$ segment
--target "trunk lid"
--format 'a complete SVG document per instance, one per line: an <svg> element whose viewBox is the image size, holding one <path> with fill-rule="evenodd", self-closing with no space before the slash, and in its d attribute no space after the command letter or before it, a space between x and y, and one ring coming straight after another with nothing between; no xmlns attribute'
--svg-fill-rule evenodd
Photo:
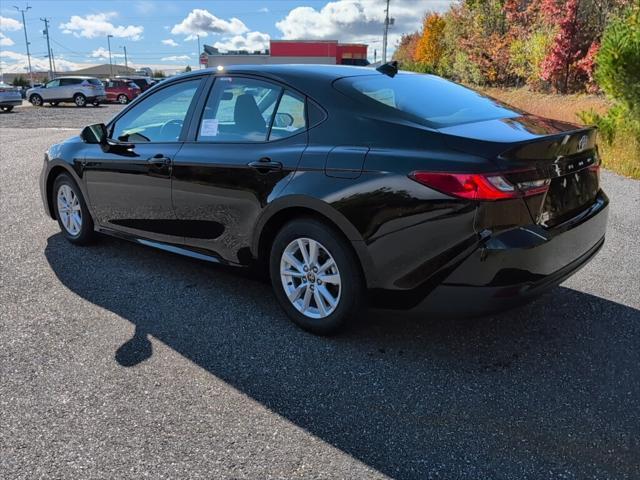
<svg viewBox="0 0 640 480"><path fill-rule="evenodd" d="M524 185L530 182L545 179L548 183L548 190L542 194L525 197L524 201L534 222L544 227L551 228L575 216L595 201L599 187L599 158L596 143L596 129L591 127L582 127L572 124L543 118L532 115L524 115L516 118L505 118L452 126L440 129L447 136L447 143L453 148L489 158L494 162L497 171L515 185Z"/></svg>

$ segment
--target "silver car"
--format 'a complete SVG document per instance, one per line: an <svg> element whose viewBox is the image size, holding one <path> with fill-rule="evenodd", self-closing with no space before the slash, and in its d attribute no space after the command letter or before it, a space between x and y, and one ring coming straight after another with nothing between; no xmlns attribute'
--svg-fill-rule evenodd
<svg viewBox="0 0 640 480"><path fill-rule="evenodd" d="M73 77L59 77L46 83L44 86L29 89L26 94L26 98L35 106L41 106L46 102L53 106L55 106L62 102L72 102L79 107L83 107L90 103L96 106L102 102L106 101L106 93L103 84L99 79L92 77L83 77L75 76Z"/></svg>
<svg viewBox="0 0 640 480"><path fill-rule="evenodd" d="M18 88L14 87L3 82L0 82L0 109L4 112L10 112L14 107L22 104L22 99L21 94Z"/></svg>

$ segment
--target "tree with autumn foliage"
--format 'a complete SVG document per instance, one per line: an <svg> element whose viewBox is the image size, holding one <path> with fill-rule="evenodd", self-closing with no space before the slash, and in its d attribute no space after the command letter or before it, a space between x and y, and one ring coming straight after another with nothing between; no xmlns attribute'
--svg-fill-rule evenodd
<svg viewBox="0 0 640 480"><path fill-rule="evenodd" d="M412 69L414 62L414 53L416 50L417 44L421 37L419 31L407 34L403 34L400 39L396 47L396 49L393 55L393 59L399 62L402 69Z"/></svg>
<svg viewBox="0 0 640 480"><path fill-rule="evenodd" d="M423 23L423 29L415 47L413 58L417 64L422 66L425 71L437 71L442 57L444 53L444 31L446 23L443 17L437 13L430 13L425 16Z"/></svg>

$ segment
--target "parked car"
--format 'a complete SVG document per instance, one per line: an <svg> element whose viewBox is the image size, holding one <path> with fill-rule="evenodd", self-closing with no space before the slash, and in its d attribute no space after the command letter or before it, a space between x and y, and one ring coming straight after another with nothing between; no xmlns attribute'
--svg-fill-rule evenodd
<svg viewBox="0 0 640 480"><path fill-rule="evenodd" d="M117 79L126 80L130 81L138 85L142 92L147 90L152 87L156 83L150 77L140 76L116 76Z"/></svg>
<svg viewBox="0 0 640 480"><path fill-rule="evenodd" d="M28 90L26 95L29 102L36 106L41 106L46 102L53 106L57 106L59 103L66 102L73 103L79 107L84 107L89 103L97 106L106 100L106 94L104 87L99 79L91 77L69 76L71 77L59 77L48 82L43 87L35 87Z"/></svg>
<svg viewBox="0 0 640 480"><path fill-rule="evenodd" d="M59 223L63 235L73 244L87 244L97 231L191 257L234 266L262 268L269 272L276 298L288 316L301 327L318 334L332 333L358 314L366 303L385 308L415 308L440 315L477 315L517 305L560 283L590 261L604 244L609 202L598 181L600 164L595 129L529 115L437 76L398 72L392 63L377 70L361 67L305 65L264 65L229 67L224 71L201 70L169 79L104 124L86 126L81 135L49 148L39 182L46 212Z"/></svg>
<svg viewBox="0 0 640 480"><path fill-rule="evenodd" d="M142 92L139 86L133 82L123 79L108 79L103 82L106 93L107 101L120 103L121 104L126 104L137 97Z"/></svg>
<svg viewBox="0 0 640 480"><path fill-rule="evenodd" d="M3 82L0 82L0 110L4 112L8 112L12 111L14 107L22 104L22 98L19 89Z"/></svg>

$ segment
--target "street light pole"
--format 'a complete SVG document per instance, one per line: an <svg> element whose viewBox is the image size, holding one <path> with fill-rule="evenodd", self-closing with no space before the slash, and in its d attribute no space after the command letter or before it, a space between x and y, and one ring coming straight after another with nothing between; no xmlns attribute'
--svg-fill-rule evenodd
<svg viewBox="0 0 640 480"><path fill-rule="evenodd" d="M127 51L126 46L122 46L124 53L125 65L125 69L128 70L128 66Z"/></svg>
<svg viewBox="0 0 640 480"><path fill-rule="evenodd" d="M110 34L108 36L107 34L108 46L109 58L110 72L110 76L113 77L113 69L111 53L110 42L110 38L112 38L114 36Z"/></svg>
<svg viewBox="0 0 640 480"><path fill-rule="evenodd" d="M29 43L27 35L26 23L25 18L25 12L32 8L27 4L26 9L21 9L15 5L14 8L21 12L25 38L26 49L28 60L28 65L30 81L30 86L33 87L33 78L31 62L30 56Z"/></svg>
<svg viewBox="0 0 640 480"><path fill-rule="evenodd" d="M200 62L199 57L201 53L200 39L199 34L197 34L198 50L198 61L200 69L202 69L202 64Z"/></svg>

